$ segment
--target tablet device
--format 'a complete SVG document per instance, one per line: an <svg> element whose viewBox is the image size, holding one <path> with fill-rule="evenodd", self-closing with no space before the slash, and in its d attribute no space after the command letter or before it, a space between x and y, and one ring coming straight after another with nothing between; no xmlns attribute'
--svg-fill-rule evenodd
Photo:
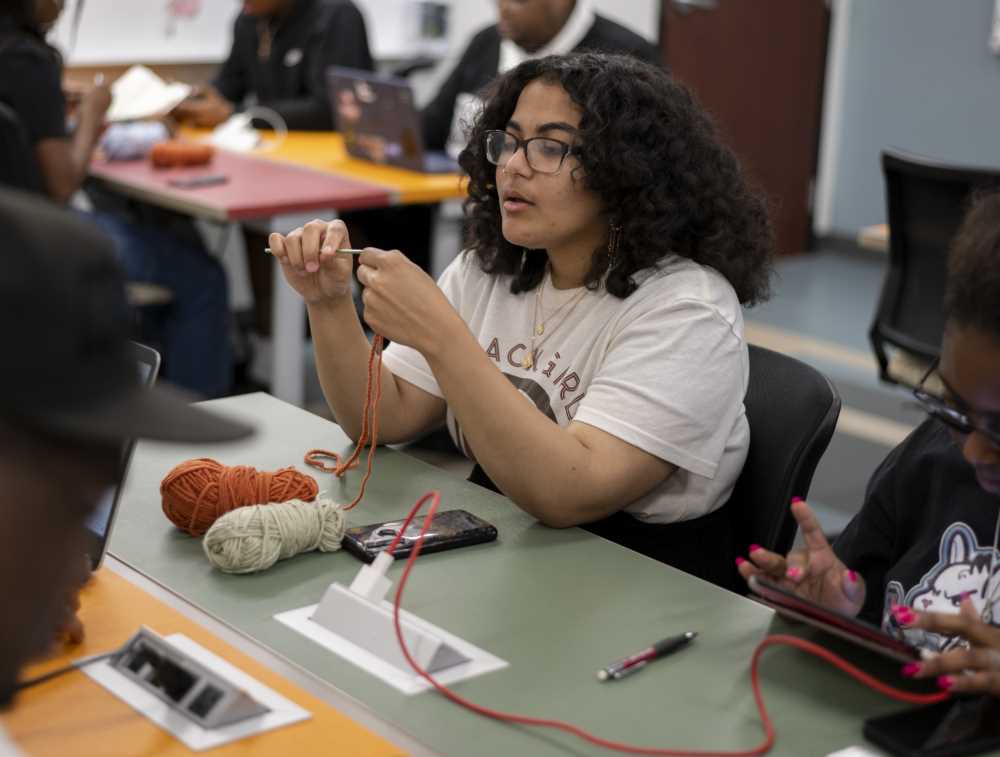
<svg viewBox="0 0 1000 757"><path fill-rule="evenodd" d="M891 635L874 625L850 616L845 615L803 598L756 575L748 580L750 588L765 604L773 608L782 616L803 622L901 662L908 662L921 659L919 650L902 639Z"/></svg>
<svg viewBox="0 0 1000 757"><path fill-rule="evenodd" d="M464 510L448 510L435 515L421 545L421 554L436 552L496 540L498 532L493 525ZM403 520L347 528L342 542L345 549L363 561L370 564L379 553L390 545L403 526ZM397 559L410 554L424 523L424 516L414 518L393 554Z"/></svg>
<svg viewBox="0 0 1000 757"><path fill-rule="evenodd" d="M96 571L100 565L107 548L113 524L118 511L119 503L134 446L134 439L128 439L122 445L117 479L106 491L86 522L87 536L87 553L92 570ZM152 386L158 373L160 364L160 356L157 351L147 346L132 342L131 347L140 381L143 386Z"/></svg>

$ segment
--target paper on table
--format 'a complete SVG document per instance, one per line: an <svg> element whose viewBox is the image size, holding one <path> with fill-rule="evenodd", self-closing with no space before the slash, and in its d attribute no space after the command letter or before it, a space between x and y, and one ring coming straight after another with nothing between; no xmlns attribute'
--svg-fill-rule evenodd
<svg viewBox="0 0 1000 757"><path fill-rule="evenodd" d="M168 704L129 679L105 661L82 668L83 672L134 709L147 717L193 750L200 751L231 742L252 735L310 718L309 712L180 633L163 637L176 648L245 691L256 700L269 708L270 712L229 725L212 729L206 729L173 710Z"/></svg>
<svg viewBox="0 0 1000 757"><path fill-rule="evenodd" d="M181 83L167 83L145 66L134 65L111 85L112 102L106 117L110 122L144 119L166 114L187 97L192 92L192 86Z"/></svg>

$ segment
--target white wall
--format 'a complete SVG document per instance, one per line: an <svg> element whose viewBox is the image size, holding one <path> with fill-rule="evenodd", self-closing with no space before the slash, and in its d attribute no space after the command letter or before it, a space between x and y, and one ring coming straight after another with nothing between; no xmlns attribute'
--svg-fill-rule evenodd
<svg viewBox="0 0 1000 757"><path fill-rule="evenodd" d="M821 141L815 224L817 233L854 237L859 227L885 221L884 187L879 160L880 151L890 146L949 162L985 166L1000 166L1000 60L989 48L994 1L987 0L835 0Z"/></svg>
<svg viewBox="0 0 1000 757"><path fill-rule="evenodd" d="M53 30L53 40L66 55L68 63L82 65L124 63L138 61L157 63L220 61L230 47L232 22L241 4L233 0L86 0L75 47L69 48L73 3L67 2L68 9ZM411 37L413 18L410 0L354 0L366 17L370 44L376 59L396 59L416 53ZM496 20L496 0L443 0L450 3L449 33L446 55L456 59L474 32ZM599 12L620 22L652 40L658 39L659 0L593 0ZM169 9L188 10L192 15L173 15Z"/></svg>
<svg viewBox="0 0 1000 757"><path fill-rule="evenodd" d="M67 8L53 30L51 39L63 52L69 65L92 65L141 62L159 63L213 62L222 60L230 48L232 24L240 6L232 0L92 0L86 0L74 48L70 46L74 2L66 2ZM173 15L169 9L189 9L194 15Z"/></svg>

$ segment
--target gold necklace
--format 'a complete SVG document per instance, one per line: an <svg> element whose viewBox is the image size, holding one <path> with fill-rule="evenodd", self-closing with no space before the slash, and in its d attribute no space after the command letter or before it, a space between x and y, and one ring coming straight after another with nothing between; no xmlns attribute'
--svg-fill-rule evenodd
<svg viewBox="0 0 1000 757"><path fill-rule="evenodd" d="M522 367L530 370L534 364L534 357L536 350L541 348L548 339L567 319L588 291L586 287L582 287L578 293L558 307L539 323L538 318L539 312L542 308L542 291L549 273L548 268L536 293L532 330L529 351L521 363ZM546 332L546 324L567 307L568 307L563 317ZM536 337L545 335L544 337L536 345Z"/></svg>

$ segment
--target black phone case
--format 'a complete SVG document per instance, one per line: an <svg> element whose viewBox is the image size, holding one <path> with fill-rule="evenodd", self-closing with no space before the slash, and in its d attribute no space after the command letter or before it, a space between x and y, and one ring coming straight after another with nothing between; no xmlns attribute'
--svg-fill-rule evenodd
<svg viewBox="0 0 1000 757"><path fill-rule="evenodd" d="M497 529L491 524L464 510L450 510L436 514L421 547L421 554L437 552L495 540L498 535ZM342 544L346 550L366 563L371 563L380 552L389 546L404 521L400 520L347 528ZM406 533L407 537L396 548L395 555L396 559L408 556L425 519L415 518Z"/></svg>
<svg viewBox="0 0 1000 757"><path fill-rule="evenodd" d="M987 697L965 697L949 699L937 704L912 708L865 720L863 727L863 737L897 757L964 757L1000 749L1000 726L997 701ZM915 746L914 741L924 742Z"/></svg>

